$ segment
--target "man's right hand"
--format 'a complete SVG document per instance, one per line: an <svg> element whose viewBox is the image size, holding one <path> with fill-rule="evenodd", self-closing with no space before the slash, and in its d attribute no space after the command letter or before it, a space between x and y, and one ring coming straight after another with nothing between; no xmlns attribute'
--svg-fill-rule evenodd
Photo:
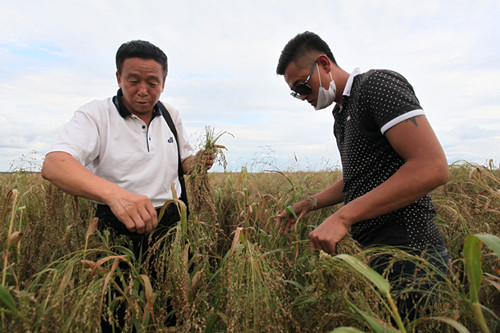
<svg viewBox="0 0 500 333"><path fill-rule="evenodd" d="M287 218L287 211L285 208L281 213L277 215L276 226L279 229L281 229L281 234L287 234L293 228L295 228L297 220L293 214L289 213ZM294 204L292 208L298 218L302 217L315 208L314 205L313 200L303 200Z"/></svg>
<svg viewBox="0 0 500 333"><path fill-rule="evenodd" d="M107 203L113 213L126 227L131 232L135 232L139 234L149 233L157 227L157 214L148 196L140 195L123 190L124 191L115 196L110 200Z"/></svg>

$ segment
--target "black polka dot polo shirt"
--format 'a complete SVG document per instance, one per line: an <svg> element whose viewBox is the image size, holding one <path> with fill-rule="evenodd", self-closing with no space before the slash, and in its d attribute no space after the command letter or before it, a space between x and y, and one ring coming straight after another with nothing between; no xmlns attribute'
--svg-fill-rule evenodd
<svg viewBox="0 0 500 333"><path fill-rule="evenodd" d="M383 133L395 124L415 116L424 114L412 88L405 78L396 72L385 70L373 70L352 77L352 87L349 81L344 91L347 95L343 95L343 107L336 105L333 111L334 121L334 132L342 161L344 184L343 196L346 204L372 190L384 182L403 165L404 161L394 150ZM422 249L427 245L440 243L443 238L433 219L435 212L430 193L408 206L378 217L358 222L351 227L352 237L365 246L376 245L396 245Z"/></svg>

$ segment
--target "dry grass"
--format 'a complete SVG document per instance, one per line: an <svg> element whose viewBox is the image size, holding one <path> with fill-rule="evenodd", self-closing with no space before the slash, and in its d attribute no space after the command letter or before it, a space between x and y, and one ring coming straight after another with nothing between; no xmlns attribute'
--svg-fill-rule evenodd
<svg viewBox="0 0 500 333"><path fill-rule="evenodd" d="M178 319L177 330L186 332L243 331L325 332L340 326L351 326L367 330L367 322L348 306L348 302L386 322L391 322L383 299L371 283L333 256L319 256L308 254L307 234L338 207L313 212L305 217L294 232L284 237L279 235L274 225L276 214L295 201L323 189L341 176L339 171L247 173L244 168L240 173L210 173L205 175L212 191L204 192L213 205L210 215L205 210L195 211L171 233L171 243L158 242L151 251L157 253L156 260L142 265L134 259L126 241L110 243L106 234L95 233L86 239L87 226L92 222L92 206L90 202L64 194L35 174L11 174L1 179L0 198L1 219L0 235L5 281L0 290L1 331L18 332L78 331L82 332L95 331L103 317L115 322L112 315L119 303L127 304L125 328L145 332L166 331L165 323L171 314L165 305L170 301ZM463 243L469 235L479 233L500 235L500 170L488 167L462 164L450 166L451 181L432 193L439 215L437 220L444 235L452 263L448 279L437 287L441 298L431 309L433 315L456 320L472 331L479 331L469 298L469 278L464 266ZM486 246L482 248L483 275L479 298L485 318L492 332L499 329L500 303L498 259ZM346 238L339 246L339 251L366 261L371 254L360 249L352 239ZM418 326L425 332L450 331L448 324L436 321L427 321ZM156 271L156 283L149 283L151 268ZM190 205L196 205L196 196L190 191ZM12 189L18 189L17 201L13 201Z"/></svg>

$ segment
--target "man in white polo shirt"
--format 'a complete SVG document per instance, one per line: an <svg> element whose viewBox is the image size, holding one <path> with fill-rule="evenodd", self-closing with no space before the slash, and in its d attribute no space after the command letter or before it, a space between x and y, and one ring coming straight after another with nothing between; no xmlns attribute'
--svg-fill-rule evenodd
<svg viewBox="0 0 500 333"><path fill-rule="evenodd" d="M66 192L93 200L99 203L97 211L101 223L118 233L127 235L136 243L141 243L158 227L157 217L159 209L167 201L173 199L171 188L173 182L177 194L182 193L181 176L191 172L195 162L193 149L189 143L178 111L175 107L158 102L164 87L168 69L167 57L163 51L149 42L137 40L122 44L116 53L117 79L120 88L116 96L86 104L78 109L69 123L62 129L59 139L46 156L42 170L42 176ZM167 213L158 224L168 227L174 225L179 219L176 209L167 209ZM210 169L213 163L213 155L206 154L202 160L206 168ZM168 114L173 122L173 130L167 122Z"/></svg>

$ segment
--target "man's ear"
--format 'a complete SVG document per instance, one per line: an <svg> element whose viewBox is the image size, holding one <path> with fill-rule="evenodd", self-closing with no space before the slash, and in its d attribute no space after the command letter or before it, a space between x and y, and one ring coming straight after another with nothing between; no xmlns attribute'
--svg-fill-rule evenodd
<svg viewBox="0 0 500 333"><path fill-rule="evenodd" d="M122 88L121 85L121 78L119 73L117 70L116 74L117 82L120 88Z"/></svg>
<svg viewBox="0 0 500 333"><path fill-rule="evenodd" d="M328 73L332 71L332 67L331 69L332 64L330 59L325 54L321 54L317 59L318 66L323 67L326 72Z"/></svg>

